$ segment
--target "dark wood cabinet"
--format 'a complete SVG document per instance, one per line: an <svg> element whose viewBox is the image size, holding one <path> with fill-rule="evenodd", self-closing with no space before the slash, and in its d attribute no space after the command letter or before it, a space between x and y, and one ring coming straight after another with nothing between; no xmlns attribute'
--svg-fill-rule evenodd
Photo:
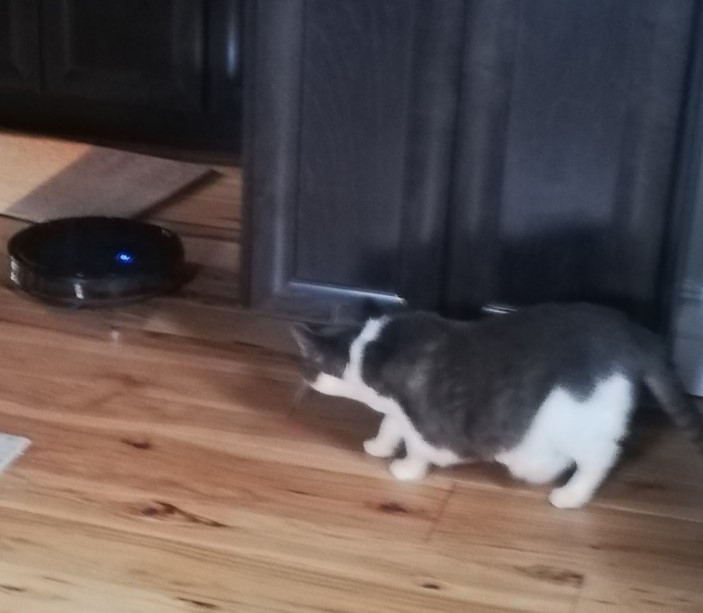
<svg viewBox="0 0 703 613"><path fill-rule="evenodd" d="M440 301L447 208L452 172L452 135L457 106L455 92L462 45L463 1L451 0L435 3L362 0L356 2L292 1L250 2L247 17L250 46L245 48L247 116L245 120L244 169L250 240L251 300L257 307L330 318L340 308L346 308L357 295L394 302L400 295L430 308Z"/></svg>
<svg viewBox="0 0 703 613"><path fill-rule="evenodd" d="M207 33L205 51L207 59L205 105L212 114L229 114L241 112L242 100L242 58L243 18L242 2L230 0L209 0L205 23Z"/></svg>
<svg viewBox="0 0 703 613"><path fill-rule="evenodd" d="M140 104L162 108L189 110L203 110L204 49L204 14L201 3L193 0L121 0L117 2L97 2L93 0L48 0L43 3L43 56L47 92L95 100Z"/></svg>
<svg viewBox="0 0 703 613"><path fill-rule="evenodd" d="M546 300L585 299L617 305L651 326L663 322L672 285L673 226L680 217L676 198L688 100L691 96L700 6L695 0L534 0L445 0L441 3L404 0L265 0L249 3L250 46L246 49L248 113L244 163L249 230L249 299L258 307L324 318L341 317L362 297L394 302L400 296L413 305L461 316L501 306L517 306Z"/></svg>
<svg viewBox="0 0 703 613"><path fill-rule="evenodd" d="M590 2L568 1L536 1L528 8L515 1L469 3L458 121L454 187L451 200L446 287L446 308L459 312L468 305L532 303L548 299L588 299L620 306L645 322L657 321L671 280L661 276L668 249L666 233L675 208L672 189L676 180L679 138L683 129L692 46L701 32L696 26L696 2L675 0L594 0Z"/></svg>
<svg viewBox="0 0 703 613"><path fill-rule="evenodd" d="M38 91L40 86L39 69L39 54L37 20L38 16L37 0L0 0L0 88L16 91Z"/></svg>
<svg viewBox="0 0 703 613"><path fill-rule="evenodd" d="M0 23L0 127L52 131L93 139L123 140L237 152L240 148L241 104L241 2L237 0L124 0L117 2L94 0L0 0L0 10L7 15Z"/></svg>

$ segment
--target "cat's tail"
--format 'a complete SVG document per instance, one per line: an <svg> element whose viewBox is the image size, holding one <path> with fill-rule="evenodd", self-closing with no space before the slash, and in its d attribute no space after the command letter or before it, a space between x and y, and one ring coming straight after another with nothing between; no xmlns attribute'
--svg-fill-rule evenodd
<svg viewBox="0 0 703 613"><path fill-rule="evenodd" d="M645 384L652 393L664 411L676 425L685 431L703 453L703 416L686 391L672 363L668 358L665 350L654 336L648 333L643 339L645 362L643 366L643 379Z"/></svg>

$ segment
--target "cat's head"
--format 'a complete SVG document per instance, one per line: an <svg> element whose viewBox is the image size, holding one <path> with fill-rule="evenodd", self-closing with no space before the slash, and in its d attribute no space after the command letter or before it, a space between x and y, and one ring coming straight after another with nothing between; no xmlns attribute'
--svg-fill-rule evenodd
<svg viewBox="0 0 703 613"><path fill-rule="evenodd" d="M358 335L361 329L361 325L353 325L341 327L333 326L322 326L306 324L296 324L291 327L291 332L298 345L300 352L303 377L309 386L321 392L336 395L333 390L334 386L343 384L343 376L349 360L350 348L352 343Z"/></svg>

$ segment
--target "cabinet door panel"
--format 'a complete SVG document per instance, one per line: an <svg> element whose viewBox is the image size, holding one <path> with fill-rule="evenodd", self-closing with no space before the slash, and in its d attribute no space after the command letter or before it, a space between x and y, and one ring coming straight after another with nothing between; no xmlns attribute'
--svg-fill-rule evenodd
<svg viewBox="0 0 703 613"><path fill-rule="evenodd" d="M203 3L195 0L121 0L117 2L97 2L93 0L44 0L42 7L45 39L44 55L47 89L50 93L118 103L135 103L182 110L200 110L203 102Z"/></svg>
<svg viewBox="0 0 703 613"><path fill-rule="evenodd" d="M39 73L38 34L38 19L37 0L0 0L0 87L4 89L38 91L40 87Z"/></svg>
<svg viewBox="0 0 703 613"><path fill-rule="evenodd" d="M588 300L614 304L647 324L660 325L670 311L675 241L680 236L683 160L687 98L697 81L688 69L702 63L694 57L700 3L695 0L472 0L432 2L397 0L263 0L250 3L247 100L245 163L250 298L254 305L285 309L294 304L304 310L369 296L402 297L415 307L435 309L456 316L471 315L483 307L517 306L549 300Z"/></svg>
<svg viewBox="0 0 703 613"><path fill-rule="evenodd" d="M672 186L676 177L677 143L687 88L687 75L694 23L695 2L683 0L554 0L525 3L507 0L479 0L470 3L459 122L455 188L453 199L447 289L449 311L459 313L470 307L494 303L517 305L556 299L598 300L621 306L646 323L656 321L665 289L661 277L667 227L672 216Z"/></svg>
<svg viewBox="0 0 703 613"><path fill-rule="evenodd" d="M208 73L209 77L208 108L210 112L226 115L233 115L241 111L242 81L242 57L243 9L241 0L210 0L208 14L208 50L209 56Z"/></svg>
<svg viewBox="0 0 703 613"><path fill-rule="evenodd" d="M451 165L452 127L456 109L455 83L459 64L464 3L459 0L436 3L389 0L299 1L267 0L251 3L247 25L251 28L253 45L246 53L252 85L244 97L251 101L245 121L245 175L248 179L246 196L251 232L251 298L255 305L286 309L328 307L368 295L393 301L395 294L416 298L414 303L435 308L440 296L442 256Z"/></svg>

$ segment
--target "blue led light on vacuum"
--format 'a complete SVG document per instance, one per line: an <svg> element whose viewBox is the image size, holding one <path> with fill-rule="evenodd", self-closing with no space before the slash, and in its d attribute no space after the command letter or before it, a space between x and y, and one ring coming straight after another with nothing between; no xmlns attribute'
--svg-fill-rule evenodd
<svg viewBox="0 0 703 613"><path fill-rule="evenodd" d="M121 252L117 253L116 258L119 262L124 264L128 264L133 263L134 259L133 255L127 252Z"/></svg>

